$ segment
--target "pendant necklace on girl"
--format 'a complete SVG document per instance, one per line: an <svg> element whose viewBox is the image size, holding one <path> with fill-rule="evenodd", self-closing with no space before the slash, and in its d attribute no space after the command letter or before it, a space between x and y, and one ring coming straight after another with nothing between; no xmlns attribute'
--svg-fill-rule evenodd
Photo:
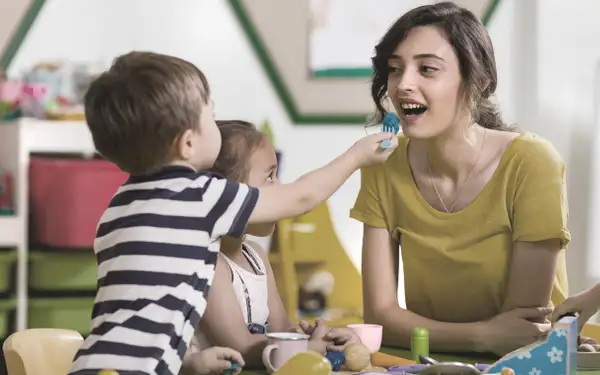
<svg viewBox="0 0 600 375"><path fill-rule="evenodd" d="M482 140L480 149L476 159L471 169L463 182L459 187L450 207L446 205L437 187L433 178L431 164L429 154L427 158L429 176L432 187L433 187L438 199L447 214L453 212L455 207L457 203L463 188L467 183L469 179L474 171L481 157L483 151L487 133L487 129L484 129L484 132Z"/></svg>

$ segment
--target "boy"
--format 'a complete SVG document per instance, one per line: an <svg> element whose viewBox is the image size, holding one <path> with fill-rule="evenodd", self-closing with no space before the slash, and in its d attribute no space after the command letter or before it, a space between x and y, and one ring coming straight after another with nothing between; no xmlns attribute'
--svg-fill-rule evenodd
<svg viewBox="0 0 600 375"><path fill-rule="evenodd" d="M391 133L370 136L359 140L346 152L324 167L303 176L291 184L253 188L204 172L212 167L220 151L221 139L214 117L208 82L202 72L189 62L174 57L146 52L132 52L117 58L110 69L92 82L85 97L85 114L97 151L130 175L128 181L119 188L99 222L94 248L98 262L98 290L92 314L92 331L75 358L70 375L90 374L104 368L117 370L121 374L177 374L194 331L205 311L207 294L213 279L221 235L240 237L248 223L272 222L299 215L311 210L332 195L354 171L367 165L384 162L397 144ZM394 144L390 150L380 150L379 142L393 138Z"/></svg>
<svg viewBox="0 0 600 375"><path fill-rule="evenodd" d="M552 315L552 322L556 321L566 314L571 313L578 313L579 315L578 321L579 331L581 331L586 322L595 314L600 310L600 284L598 284L590 289L586 290L566 299L566 300L555 308Z"/></svg>

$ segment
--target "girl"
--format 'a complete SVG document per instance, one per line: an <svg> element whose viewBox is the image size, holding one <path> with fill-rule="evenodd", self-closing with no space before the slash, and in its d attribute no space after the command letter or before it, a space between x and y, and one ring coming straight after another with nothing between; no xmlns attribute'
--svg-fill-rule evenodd
<svg viewBox="0 0 600 375"><path fill-rule="evenodd" d="M188 355L212 345L229 347L241 352L248 367L262 367L262 352L267 343L266 332L281 332L286 331L307 333L311 336L309 347L318 352L324 352L329 342L329 349L338 349L347 343L360 341L351 329L343 328L328 329L324 321L319 321L313 326L303 322L298 326L289 321L277 289L271 266L265 251L256 244L244 239L223 237L221 244L221 250L217 264L215 278L211 287L207 309L196 332ZM258 187L277 183L277 161L275 152L269 140L250 123L242 121L217 121L222 138L222 149L212 171L230 179ZM268 236L273 232L275 223L270 224L248 225L246 233L256 236Z"/></svg>
<svg viewBox="0 0 600 375"><path fill-rule="evenodd" d="M568 211L565 184L565 166L559 154L550 143L531 133L520 133L503 123L498 111L491 101L497 85L497 74L493 46L486 29L473 13L448 1L411 9L393 24L376 47L373 62L372 96L380 116L386 114L389 102L400 118L403 134L399 139L399 146L383 165L361 169L361 189L350 216L364 223L363 254L363 281L365 321L384 325L384 343L408 346L412 326L428 327L432 351L491 352L501 355L540 339L550 327L544 318L551 312L550 303L557 305L565 299L567 288L564 250L571 239L567 226ZM398 306L396 292L399 245L402 251L405 287L406 310Z"/></svg>

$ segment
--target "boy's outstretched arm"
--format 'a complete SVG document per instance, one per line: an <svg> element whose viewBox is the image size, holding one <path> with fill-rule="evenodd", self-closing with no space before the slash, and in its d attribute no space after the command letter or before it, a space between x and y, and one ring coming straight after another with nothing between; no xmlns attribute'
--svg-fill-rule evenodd
<svg viewBox="0 0 600 375"><path fill-rule="evenodd" d="M588 320L600 309L600 284L598 284L592 288L577 294L568 298L554 309L552 316L552 321L556 323L563 315L571 313L578 313L579 315L578 323L580 331Z"/></svg>
<svg viewBox="0 0 600 375"><path fill-rule="evenodd" d="M397 138L390 133L380 133L367 136L358 141L344 153L323 167L302 176L293 183L269 186L260 189L259 197L255 207L249 219L249 223L274 222L286 218L298 216L310 211L330 197L357 169L371 165L385 162L391 153L397 146ZM380 142L391 137L393 141L392 147L385 149L380 148Z"/></svg>

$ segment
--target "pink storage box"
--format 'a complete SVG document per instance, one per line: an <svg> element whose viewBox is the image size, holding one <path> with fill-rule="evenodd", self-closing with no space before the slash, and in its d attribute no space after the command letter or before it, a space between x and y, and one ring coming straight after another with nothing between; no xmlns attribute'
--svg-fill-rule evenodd
<svg viewBox="0 0 600 375"><path fill-rule="evenodd" d="M36 241L46 246L65 248L91 248L94 242L97 224L108 204L120 185L126 181L127 175L110 162L103 160L94 160L59 158L33 157L30 163L30 174L29 178L31 218Z"/></svg>

